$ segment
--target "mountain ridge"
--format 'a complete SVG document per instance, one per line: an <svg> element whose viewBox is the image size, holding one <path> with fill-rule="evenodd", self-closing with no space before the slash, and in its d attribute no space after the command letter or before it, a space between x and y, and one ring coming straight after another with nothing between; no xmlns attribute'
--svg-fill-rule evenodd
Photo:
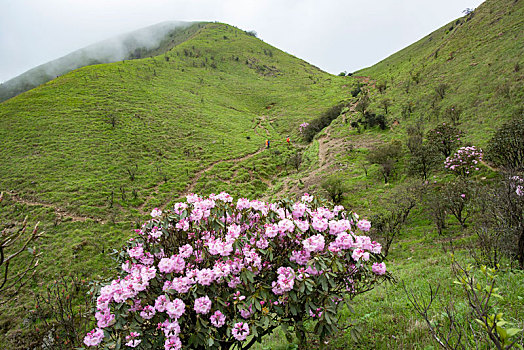
<svg viewBox="0 0 524 350"><path fill-rule="evenodd" d="M21 93L29 90L76 69L89 65L141 58L160 54L186 40L207 22L201 22L166 21L130 32L92 44L50 61L33 68L7 81L0 85L0 103Z"/></svg>

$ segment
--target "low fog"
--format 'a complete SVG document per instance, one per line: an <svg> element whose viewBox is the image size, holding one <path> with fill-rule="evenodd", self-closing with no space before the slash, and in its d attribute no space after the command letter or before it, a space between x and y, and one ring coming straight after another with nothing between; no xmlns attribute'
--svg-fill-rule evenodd
<svg viewBox="0 0 524 350"><path fill-rule="evenodd" d="M130 59L147 57L148 51L156 49L171 33L186 28L195 22L168 21L134 31L94 44L73 52L67 55L34 68L0 85L0 102L10 98L30 89L71 71L78 68L93 64L107 63Z"/></svg>

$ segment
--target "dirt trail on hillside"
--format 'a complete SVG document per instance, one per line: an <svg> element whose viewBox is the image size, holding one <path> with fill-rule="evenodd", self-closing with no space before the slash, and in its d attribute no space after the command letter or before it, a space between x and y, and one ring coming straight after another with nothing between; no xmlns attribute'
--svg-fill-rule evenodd
<svg viewBox="0 0 524 350"><path fill-rule="evenodd" d="M372 148L381 141L372 135L358 134L343 138L337 138L332 135L332 128L329 126L325 128L325 134L317 139L319 145L318 156L318 165L297 183L295 179L286 178L281 189L273 195L279 197L286 195L291 194L297 198L309 190L312 186L319 185L325 176L333 173L344 168L344 164L337 162L335 156L339 154L350 152L351 149L364 148ZM360 81L367 85L374 84L369 77L355 77ZM345 121L349 116L349 114L358 113L355 110L356 103L350 106L349 110L344 119ZM266 200L269 196L270 195L266 195ZM348 129L351 126L347 125Z"/></svg>
<svg viewBox="0 0 524 350"><path fill-rule="evenodd" d="M259 136L263 136L258 133L257 129L260 128L265 131L266 137L270 135L270 134L269 130L265 129L262 125L263 124L261 123L266 121L266 116L260 116L257 124L253 129L254 133L258 135Z"/></svg>
<svg viewBox="0 0 524 350"><path fill-rule="evenodd" d="M52 204L47 203L38 201L25 199L20 197L18 193L12 191L7 193L10 197L12 201L30 206L40 206L52 209L54 210L55 214L61 222L63 218L72 219L70 220L75 222L78 221L84 222L89 219L94 221L97 223L105 224L105 221L98 218L86 216L78 216Z"/></svg>
<svg viewBox="0 0 524 350"><path fill-rule="evenodd" d="M191 180L182 193L176 195L183 197L191 193L196 185L203 175L212 169L216 165L220 163L230 163L234 164L245 161L261 153L267 148L262 147L256 151L240 157L229 159L215 161L211 163L205 168L196 172ZM151 194L147 196L143 204L138 207L138 209L142 214L147 215L152 208L145 208L148 203L157 193L161 183L154 187L154 188ZM258 122L252 130L259 136L263 136L258 133L257 129L262 129L268 137L271 133L261 124L266 121L267 116L260 116ZM269 180L263 179L259 179L270 187L271 183ZM168 203L164 203L161 207L163 211ZM221 180L229 184L231 180Z"/></svg>

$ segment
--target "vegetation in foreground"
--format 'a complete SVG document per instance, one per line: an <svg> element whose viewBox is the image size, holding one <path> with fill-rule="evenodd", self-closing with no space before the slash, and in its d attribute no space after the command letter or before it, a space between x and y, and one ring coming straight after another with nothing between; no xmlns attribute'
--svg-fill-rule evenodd
<svg viewBox="0 0 524 350"><path fill-rule="evenodd" d="M111 217L91 204L79 207L77 203L90 203L96 191L86 191L84 197L76 196L86 174L78 170L78 180L69 179L71 193L61 193L48 203L37 197L60 192L62 187L49 188L42 171L31 171L40 154L19 153L25 146L12 143L9 169L17 174L8 185L20 189L18 196L6 194L2 206L2 221L20 224L25 216L41 221L48 236L39 242L44 249L39 272L49 276L64 272L64 266L84 274L73 290L89 290L80 280L113 275L112 262L107 253L123 244L138 216L190 189L205 194L238 187L236 195L280 198L305 192L323 193L322 187L335 194L331 199L372 219L372 237L388 245L386 262L397 283L381 285L338 314L340 327L350 327L321 344L314 335L315 321L304 324L310 346L333 348L412 348L427 349L450 346L488 348L523 344L523 277L519 263L519 229L522 225L522 215L508 216L507 204L519 209L518 185L514 176L521 176L518 166L509 167L499 160L505 152L496 150L501 140L516 135L517 146L522 139L514 125L504 130L504 124L522 121L522 56L514 44L521 36L522 2L488 1L473 12L408 48L362 73L371 77L331 77L298 62L300 69L290 63L282 76L293 80L294 85L274 85L277 75L264 75L278 51L270 47L245 47L261 64L246 59L245 66L229 65L228 55L211 67L211 51L197 56L189 40L178 52L184 65L178 73L188 82L201 71L200 78L217 83L224 78L222 87L230 89L231 82L242 84L246 72L253 73L243 86L248 89L259 84L269 91L272 98L256 97L263 102L250 104L248 98L227 105L254 116L244 130L254 130L234 140L247 142L258 134L257 145L231 158L231 150L212 143L219 129L214 124L209 127L209 150L217 153L217 158L207 159L193 170L197 180L181 172L173 173L182 186L178 189L164 187L161 173L150 185L141 204L131 203L131 190L107 192L107 206L115 208ZM35 308L32 296L22 293L3 308L2 329L10 329L3 341L12 349L33 337L38 345L45 341L63 348L79 341L59 333L67 327L45 301ZM32 121L30 111L48 111L54 88L81 79L87 71L99 78L108 67L123 68L117 64L77 71L47 92L48 101L37 102L48 87L16 97L25 104L8 107L12 116L19 111ZM470 173L445 170L444 161L461 147L483 148L485 160ZM265 138L284 140L290 129L294 143L300 137L299 125L318 118L329 122L313 133L312 142L301 146L272 143L272 148L257 153ZM296 348L299 343L284 327L263 338L254 348ZM495 291L477 291L478 298L490 297L487 309L471 308L471 280L480 281L483 290L494 282ZM198 43L222 51L221 40L244 35L231 29ZM93 326L76 297L71 319L84 321L75 324L83 330ZM129 81L129 109L145 98L149 94L138 94L134 81L147 81L145 74ZM207 116L221 113L223 101L231 101L232 91L218 95ZM115 169L123 170L120 178L132 184L140 175L116 160ZM158 144L144 137L143 145L157 145L167 157L173 148L163 148L163 128L157 128ZM449 128L441 136L450 138L450 149L440 148L435 140L444 122ZM49 277L43 275L30 286L41 295L46 293L36 283L49 284ZM105 123L109 130L118 130L118 117L109 117ZM493 56L494 45L508 53L503 57ZM197 110L200 94L185 110ZM93 179L94 189L107 184L106 180ZM173 62L174 56L159 57L151 61ZM229 80L240 67L248 68L234 80ZM444 60L441 52L453 48L454 53ZM124 130L144 131L150 127L127 128L127 118ZM16 171L18 164L26 164L25 173ZM55 139L46 134L42 146ZM138 160L152 152L146 152L133 156ZM100 86L89 85L106 97ZM381 148L388 151L386 157L379 157ZM55 209L67 207L67 216ZM108 76L102 83L111 85L112 78ZM81 110L79 105L62 115ZM68 164L76 164L74 151ZM324 178L335 179L321 187ZM339 106L336 113L329 112L331 106ZM223 162L221 150L230 155ZM289 177L275 177L283 170ZM58 260L62 265L51 265L50 260ZM284 111L298 111L292 117ZM49 293L58 298L52 286ZM172 167L186 166L182 161ZM0 179L11 181L7 174ZM159 117L155 121L169 122Z"/></svg>

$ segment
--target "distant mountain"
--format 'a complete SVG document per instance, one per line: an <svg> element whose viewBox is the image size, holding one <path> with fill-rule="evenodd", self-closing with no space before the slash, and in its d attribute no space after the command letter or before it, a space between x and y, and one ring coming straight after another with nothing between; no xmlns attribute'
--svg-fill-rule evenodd
<svg viewBox="0 0 524 350"><path fill-rule="evenodd" d="M298 125L338 103L347 93L345 77L335 77L258 39L253 33L220 23L200 23L184 28L177 37L188 39L166 51L159 43L155 47L160 55L139 59L87 66L72 71L0 104L0 138L2 142L2 166L0 170L0 191L15 190L20 196L53 204L77 214L106 219L110 214L139 216L141 210L161 206L192 189L200 193L225 191L244 196L262 195L271 183L271 179L282 172L292 148L283 145L286 137L298 134ZM271 150L278 153L260 152L266 138L271 138Z"/></svg>
<svg viewBox="0 0 524 350"><path fill-rule="evenodd" d="M0 102L4 101L21 93L47 82L71 71L85 66L141 58L158 55L166 51L186 40L205 24L201 22L191 22L169 21L147 27L97 43L73 52L67 55L34 68L0 85Z"/></svg>

